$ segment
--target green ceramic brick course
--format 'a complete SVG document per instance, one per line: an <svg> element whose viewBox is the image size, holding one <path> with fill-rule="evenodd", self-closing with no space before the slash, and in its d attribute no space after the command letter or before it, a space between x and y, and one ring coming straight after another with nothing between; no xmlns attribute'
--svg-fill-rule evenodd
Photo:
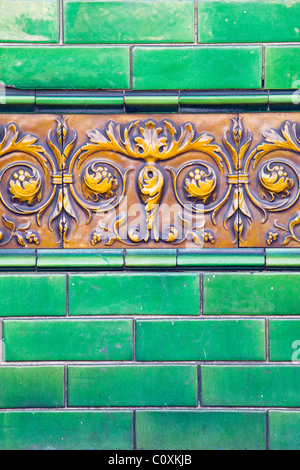
<svg viewBox="0 0 300 470"><path fill-rule="evenodd" d="M94 367L68 366L68 400L69 406L91 407L96 406L112 407L117 406L160 406L197 406L197 366L167 366L126 366L103 366Z"/></svg>
<svg viewBox="0 0 300 470"><path fill-rule="evenodd" d="M296 411L279 411L271 410L269 413L269 450L300 450L300 412Z"/></svg>
<svg viewBox="0 0 300 470"><path fill-rule="evenodd" d="M273 361L300 361L300 320L269 320L269 338L270 360Z"/></svg>
<svg viewBox="0 0 300 470"><path fill-rule="evenodd" d="M283 45L281 46L266 46L265 55L265 89L295 89L299 88L299 83L296 82L300 80L300 46L287 46Z"/></svg>
<svg viewBox="0 0 300 470"><path fill-rule="evenodd" d="M96 249L92 250L37 250L37 265L38 269L64 269L68 270L73 269L85 269L83 270L94 269L123 268L123 250L99 250Z"/></svg>
<svg viewBox="0 0 300 470"><path fill-rule="evenodd" d="M234 366L230 365L226 366L210 366L206 365L201 367L201 403L205 406L246 406L263 407L267 406L276 407L300 407L300 367L296 365L290 366L256 366L252 365Z"/></svg>
<svg viewBox="0 0 300 470"><path fill-rule="evenodd" d="M266 448L266 418L264 412L219 411L137 411L136 416L137 449L144 450L150 449L163 450L263 450Z"/></svg>
<svg viewBox="0 0 300 470"><path fill-rule="evenodd" d="M12 270L12 269L16 270L20 269L29 270L34 270L36 263L36 254L35 250L9 250L2 249L0 252L0 270Z"/></svg>
<svg viewBox="0 0 300 470"><path fill-rule="evenodd" d="M22 89L26 88L31 89L114 89L129 88L129 48L124 46L116 47L73 47L0 47L0 80L7 85Z"/></svg>
<svg viewBox="0 0 300 470"><path fill-rule="evenodd" d="M216 273L211 273L203 274L203 314L208 315L294 315L300 314L300 273L294 273Z"/></svg>
<svg viewBox="0 0 300 470"><path fill-rule="evenodd" d="M69 315L119 315L123 314L138 315L198 315L200 311L200 281L199 274L157 273L105 273L101 274L70 274L69 279Z"/></svg>
<svg viewBox="0 0 300 470"><path fill-rule="evenodd" d="M66 43L93 43L97 44L104 43L141 43L194 42L194 0L129 0L111 1L107 0L97 1L86 1L64 0L64 39Z"/></svg>
<svg viewBox="0 0 300 470"><path fill-rule="evenodd" d="M97 321L73 320L43 321L3 321L4 357L5 361L55 361L78 360L82 361L89 360L133 360L133 334L132 321L128 320L111 321L107 320Z"/></svg>
<svg viewBox="0 0 300 470"><path fill-rule="evenodd" d="M262 58L262 48L258 46L247 46L193 47L134 47L133 52L133 90L146 90L196 89L233 89L237 88L244 89L256 89L261 88Z"/></svg>
<svg viewBox="0 0 300 470"><path fill-rule="evenodd" d="M58 0L45 0L41 1L33 0L2 0L0 6L0 42L42 43L58 43L59 35L59 4Z"/></svg>
<svg viewBox="0 0 300 470"><path fill-rule="evenodd" d="M285 248L281 249L266 249L266 265L267 269L275 268L276 269L288 269L295 268L299 269L300 265L300 250L296 248L297 249L290 249Z"/></svg>
<svg viewBox="0 0 300 470"><path fill-rule="evenodd" d="M300 14L300 6L299 2L290 0L222 0L217 1L207 0L198 0L198 21L199 43L236 43L253 42L257 43L262 42L288 42L299 41L300 37L299 23L298 19Z"/></svg>
<svg viewBox="0 0 300 470"><path fill-rule="evenodd" d="M177 259L177 251L173 249L157 249L159 250L153 249L132 249L126 250L125 261L125 266L128 268L175 268Z"/></svg>
<svg viewBox="0 0 300 470"><path fill-rule="evenodd" d="M38 411L33 412L0 412L0 450L104 450L117 449L121 450L132 449L132 412L116 412L78 411L73 412L67 411Z"/></svg>
<svg viewBox="0 0 300 470"><path fill-rule="evenodd" d="M57 274L46 275L38 274L20 274L5 275L0 275L0 316L58 316L65 315L66 311L66 276Z"/></svg>
<svg viewBox="0 0 300 470"><path fill-rule="evenodd" d="M223 360L254 361L265 360L266 356L265 349L265 320L186 320L154 321L146 320L136 322L136 360L141 361L190 361L197 360L204 361Z"/></svg>
<svg viewBox="0 0 300 470"><path fill-rule="evenodd" d="M64 406L64 367L9 367L0 367L0 408L36 408L43 407L47 408Z"/></svg>
<svg viewBox="0 0 300 470"><path fill-rule="evenodd" d="M252 267L257 269L259 268L263 268L265 264L264 249L206 249L196 250L178 249L178 259L177 263L178 267L185 269L188 268L194 268L198 267L211 269L210 268L232 269L234 267L235 269L248 268Z"/></svg>

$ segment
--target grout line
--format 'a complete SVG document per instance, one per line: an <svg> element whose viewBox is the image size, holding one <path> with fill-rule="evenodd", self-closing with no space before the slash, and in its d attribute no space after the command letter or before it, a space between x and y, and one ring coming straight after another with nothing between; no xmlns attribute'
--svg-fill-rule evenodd
<svg viewBox="0 0 300 470"><path fill-rule="evenodd" d="M133 409L133 424L132 422L133 426L133 450L136 450L137 449L136 440L136 411L137 410Z"/></svg>
<svg viewBox="0 0 300 470"><path fill-rule="evenodd" d="M64 367L64 400L65 408L68 408L68 367L66 364Z"/></svg>
<svg viewBox="0 0 300 470"><path fill-rule="evenodd" d="M198 0L194 0L194 16L195 14L194 21L194 44L197 45L198 43Z"/></svg>
<svg viewBox="0 0 300 470"><path fill-rule="evenodd" d="M266 362L270 363L270 353L269 336L269 319L267 318L265 322L265 330L266 348Z"/></svg>
<svg viewBox="0 0 300 470"><path fill-rule="evenodd" d="M4 354L3 350L4 346L3 331L3 320L0 320L0 362L1 364L4 360Z"/></svg>
<svg viewBox="0 0 300 470"><path fill-rule="evenodd" d="M59 0L59 45L63 45L64 40L63 17L63 0Z"/></svg>
<svg viewBox="0 0 300 470"><path fill-rule="evenodd" d="M285 47L286 46L297 47L300 45L300 41L290 42L238 42L226 42L217 43L180 42L172 42L160 43L154 42L136 43L132 42L126 43L78 43L74 44L56 43L37 43L33 42L31 43L17 42L9 43L1 41L0 46L4 46L9 48L26 47L51 48L59 47L80 48L122 47L147 47L151 48L172 47L185 47L190 46L192 49L196 46L200 48L207 47L213 48L218 47L238 46L242 48L256 47L258 46L262 47L277 46ZM63 33L63 24L62 29L61 33Z"/></svg>
<svg viewBox="0 0 300 470"><path fill-rule="evenodd" d="M136 362L136 320L137 319L133 318L133 324L132 322L133 332L133 361Z"/></svg>
<svg viewBox="0 0 300 470"><path fill-rule="evenodd" d="M200 273L200 316L204 317L203 308L203 273Z"/></svg>
<svg viewBox="0 0 300 470"><path fill-rule="evenodd" d="M269 450L269 410L267 410L266 413L266 450Z"/></svg>
<svg viewBox="0 0 300 470"><path fill-rule="evenodd" d="M240 361L231 359L225 360L188 360L174 360L148 361L142 361L122 360L124 361L106 360L69 360L65 361L61 360L27 361L8 361L0 363L2 368L9 367L32 367L63 366L70 366L90 368L101 366L112 366L110 367L119 366L149 367L156 366L167 367L177 366L187 367L208 366L215 366L227 368L238 367L242 366L247 367L255 366L256 368L269 367L267 368L280 367L286 367L299 368L299 363L296 364L291 361L287 362L288 361L276 361L268 363L266 361L260 360L255 361L247 360Z"/></svg>
<svg viewBox="0 0 300 470"><path fill-rule="evenodd" d="M130 46L129 51L129 65L130 79L129 88L132 92L133 88L133 50L132 46Z"/></svg>
<svg viewBox="0 0 300 470"><path fill-rule="evenodd" d="M197 371L197 376L198 392L198 407L200 408L202 406L201 399L201 367L199 364Z"/></svg>
<svg viewBox="0 0 300 470"><path fill-rule="evenodd" d="M66 315L64 316L69 317L69 274L67 274L66 277Z"/></svg>
<svg viewBox="0 0 300 470"><path fill-rule="evenodd" d="M262 49L262 77L261 86L263 90L265 87L265 47L263 44Z"/></svg>

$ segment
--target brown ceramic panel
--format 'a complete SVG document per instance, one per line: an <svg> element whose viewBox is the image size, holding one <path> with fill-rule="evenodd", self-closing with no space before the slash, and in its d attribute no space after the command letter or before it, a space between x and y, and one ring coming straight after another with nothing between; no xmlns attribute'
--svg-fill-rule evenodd
<svg viewBox="0 0 300 470"><path fill-rule="evenodd" d="M299 186L300 164L300 115L296 113L270 113L268 114L249 114L240 116L240 123L242 142L249 140L249 147L240 159L240 212L241 220L240 247L293 247L299 246L300 238Z"/></svg>
<svg viewBox="0 0 300 470"><path fill-rule="evenodd" d="M230 131L233 116L227 115L108 115L103 116L87 115L65 116L65 141L66 171L64 183L65 199L65 248L110 248L122 248L139 247L143 248L208 247L236 247L236 236L225 222L227 212L234 203L234 192L230 189L238 187L237 170L228 158L226 148L223 143L223 135L226 130ZM229 185L227 175L231 172L233 176Z"/></svg>
<svg viewBox="0 0 300 470"><path fill-rule="evenodd" d="M59 156L61 152L57 138L61 131L61 125L57 122L58 116L52 115L11 115L0 115L0 238L0 248L30 248L38 246L44 248L56 248L62 246L62 238L60 234L62 199L62 173L59 168ZM55 175L60 175L58 179Z"/></svg>

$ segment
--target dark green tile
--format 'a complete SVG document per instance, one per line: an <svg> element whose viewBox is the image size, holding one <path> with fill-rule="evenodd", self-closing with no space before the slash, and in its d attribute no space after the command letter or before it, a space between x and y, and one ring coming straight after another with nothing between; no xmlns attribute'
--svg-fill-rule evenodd
<svg viewBox="0 0 300 470"><path fill-rule="evenodd" d="M225 269L235 269L264 268L265 262L264 249L210 249L194 250L178 249L178 258L177 263L178 267L186 269L187 268L193 268L200 267L206 269L216 268Z"/></svg>
<svg viewBox="0 0 300 470"><path fill-rule="evenodd" d="M41 1L33 0L2 0L0 7L0 42L42 43L58 43L59 37L59 4L58 0L45 0Z"/></svg>
<svg viewBox="0 0 300 470"><path fill-rule="evenodd" d="M300 313L300 273L242 273L208 273L203 275L203 313L206 315L225 315L229 314L236 315L296 315Z"/></svg>
<svg viewBox="0 0 300 470"><path fill-rule="evenodd" d="M43 320L39 321L3 321L3 333L5 361L55 361L78 360L82 361L89 360L133 360L133 329L131 320L121 320L117 321L103 320L99 321L73 320Z"/></svg>
<svg viewBox="0 0 300 470"><path fill-rule="evenodd" d="M300 450L300 413L295 411L277 411L269 410L269 450Z"/></svg>
<svg viewBox="0 0 300 470"><path fill-rule="evenodd" d="M7 85L22 89L26 88L31 89L114 89L129 88L129 47L110 47L29 47L0 47L0 80Z"/></svg>
<svg viewBox="0 0 300 470"><path fill-rule="evenodd" d="M17 270L21 269L28 270L34 270L36 263L36 254L35 250L8 250L2 249L0 252L0 270Z"/></svg>
<svg viewBox="0 0 300 470"><path fill-rule="evenodd" d="M265 360L266 356L265 349L265 320L189 320L155 321L146 320L136 322L136 360L141 361L213 361L217 360L226 361L232 360L243 361L254 361Z"/></svg>
<svg viewBox="0 0 300 470"><path fill-rule="evenodd" d="M204 406L245 406L264 407L268 406L277 407L300 407L300 367L296 366L254 366L245 365L241 366L201 366L201 401Z"/></svg>
<svg viewBox="0 0 300 470"><path fill-rule="evenodd" d="M269 338L270 360L273 361L287 361L300 362L300 320L285 320L269 320Z"/></svg>
<svg viewBox="0 0 300 470"><path fill-rule="evenodd" d="M43 113L54 113L52 112L79 114L89 113L93 114L116 113L123 114L123 93L116 91L108 91L104 92L95 90L93 91L84 91L80 90L74 91L60 91L59 93L56 91L38 91L36 93L36 103L37 111Z"/></svg>
<svg viewBox="0 0 300 470"><path fill-rule="evenodd" d="M241 46L199 47L134 47L133 52L133 90L145 90L200 89L256 89L261 88L262 60L262 48L258 46Z"/></svg>
<svg viewBox="0 0 300 470"><path fill-rule="evenodd" d="M162 113L171 113L178 112L179 108L179 97L177 92L173 94L166 92L152 94L144 92L126 92L125 97L125 105L127 113L131 113L135 112L137 113L144 112L149 113L153 112Z"/></svg>
<svg viewBox="0 0 300 470"><path fill-rule="evenodd" d="M51 412L43 411L33 412L4 412L0 413L0 450L89 450L132 449L132 412L117 412L77 411L73 412L67 411L53 411Z"/></svg>
<svg viewBox="0 0 300 470"><path fill-rule="evenodd" d="M1 113L33 113L35 110L35 92L5 89L5 93L0 88L0 94L1 102L0 100L1 108Z"/></svg>
<svg viewBox="0 0 300 470"><path fill-rule="evenodd" d="M43 407L47 408L64 406L64 367L9 367L0 367L0 408L36 408Z"/></svg>
<svg viewBox="0 0 300 470"><path fill-rule="evenodd" d="M300 57L300 46L266 46L265 55L265 89L295 89L299 88L299 79Z"/></svg>
<svg viewBox="0 0 300 470"><path fill-rule="evenodd" d="M69 276L69 315L120 315L124 314L137 315L198 315L200 311L200 289L199 274L157 273L124 273L107 273L103 274L73 274Z"/></svg>
<svg viewBox="0 0 300 470"><path fill-rule="evenodd" d="M127 249L125 257L125 266L128 268L175 268L176 266L177 251L174 249Z"/></svg>
<svg viewBox="0 0 300 470"><path fill-rule="evenodd" d="M66 43L93 43L97 44L104 43L141 43L194 42L194 0L122 0L88 1L64 0L64 38Z"/></svg>
<svg viewBox="0 0 300 470"><path fill-rule="evenodd" d="M123 250L64 250L58 249L60 250L38 250L37 267L42 270L45 269L56 269L77 270L82 269L87 270L91 269L95 270L99 269L118 268L123 268Z"/></svg>
<svg viewBox="0 0 300 470"><path fill-rule="evenodd" d="M4 275L0 275L0 316L58 316L65 315L66 311L66 276L57 274L50 275L24 274L18 274Z"/></svg>
<svg viewBox="0 0 300 470"><path fill-rule="evenodd" d="M288 0L281 1L277 0L228 0L225 2L222 0L198 0L198 34L200 43L236 43L253 42L257 43L264 42L288 42L299 41L300 37L299 24L300 6L299 2Z"/></svg>
<svg viewBox="0 0 300 470"><path fill-rule="evenodd" d="M266 265L267 269L275 268L276 269L290 269L295 268L299 269L300 265L300 253L299 249L290 249L284 248L282 249L266 249Z"/></svg>
<svg viewBox="0 0 300 470"><path fill-rule="evenodd" d="M68 400L69 406L91 407L98 406L110 407L119 406L127 407L132 406L138 407L145 406L197 406L197 366L192 366L108 366L85 367L68 366Z"/></svg>
<svg viewBox="0 0 300 470"><path fill-rule="evenodd" d="M150 449L163 450L263 450L266 448L266 418L264 412L220 411L200 411L137 411L136 416L137 449L142 450Z"/></svg>

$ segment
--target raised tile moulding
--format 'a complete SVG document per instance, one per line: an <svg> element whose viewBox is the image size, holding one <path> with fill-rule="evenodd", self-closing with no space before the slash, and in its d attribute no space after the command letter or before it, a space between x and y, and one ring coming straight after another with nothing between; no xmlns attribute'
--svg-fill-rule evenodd
<svg viewBox="0 0 300 470"><path fill-rule="evenodd" d="M232 248L288 248L300 246L300 220L299 216L300 170L300 115L296 113L251 113L247 114L200 114L104 115L0 114L0 247L7 248L131 249ZM132 258L134 264L141 262Z"/></svg>

